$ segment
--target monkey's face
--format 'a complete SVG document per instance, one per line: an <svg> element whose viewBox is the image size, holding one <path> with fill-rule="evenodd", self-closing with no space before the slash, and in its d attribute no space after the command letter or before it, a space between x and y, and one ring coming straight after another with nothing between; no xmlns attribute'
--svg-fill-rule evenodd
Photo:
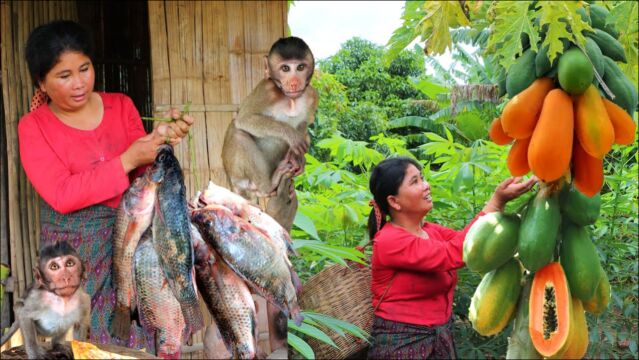
<svg viewBox="0 0 639 360"><path fill-rule="evenodd" d="M53 292L59 296L64 297L68 297L74 294L81 284L83 269L81 261L75 255L63 255L65 256L56 257L49 260L46 263L43 270L44 274L43 275L47 283L48 290Z"/></svg>
<svg viewBox="0 0 639 360"><path fill-rule="evenodd" d="M268 63L267 74L281 90L285 96L294 99L299 98L304 92L313 74L314 68L314 58L309 54L302 59L285 59L275 54L268 58Z"/></svg>

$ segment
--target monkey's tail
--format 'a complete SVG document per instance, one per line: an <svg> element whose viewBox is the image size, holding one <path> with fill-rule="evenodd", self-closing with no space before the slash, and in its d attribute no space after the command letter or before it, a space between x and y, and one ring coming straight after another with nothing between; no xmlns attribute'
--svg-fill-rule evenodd
<svg viewBox="0 0 639 360"><path fill-rule="evenodd" d="M19 324L17 320L11 325L11 326L8 330L0 339L0 346L4 345L13 335L17 330L19 326Z"/></svg>
<svg viewBox="0 0 639 360"><path fill-rule="evenodd" d="M130 312L128 308L119 304L116 304L113 319L111 326L112 334L117 337L123 340L128 340L129 336L131 324Z"/></svg>

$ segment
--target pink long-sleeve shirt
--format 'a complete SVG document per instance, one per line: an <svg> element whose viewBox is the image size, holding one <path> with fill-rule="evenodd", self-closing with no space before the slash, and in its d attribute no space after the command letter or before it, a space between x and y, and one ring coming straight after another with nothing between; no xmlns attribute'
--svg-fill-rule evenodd
<svg viewBox="0 0 639 360"><path fill-rule="evenodd" d="M129 187L130 180L121 163L120 156L133 142L146 134L140 116L131 99L125 95L116 93L98 93L102 99L104 110L103 119L94 130L82 130L73 128L60 121L50 109L48 105L43 105L22 117L18 126L20 157L27 176L38 193L52 208L61 213L68 213L96 204L102 204L116 209L124 192Z"/></svg>

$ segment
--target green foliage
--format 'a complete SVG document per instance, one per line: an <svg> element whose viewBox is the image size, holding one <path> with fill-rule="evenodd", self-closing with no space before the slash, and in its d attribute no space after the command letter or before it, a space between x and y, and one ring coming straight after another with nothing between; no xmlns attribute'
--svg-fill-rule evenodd
<svg viewBox="0 0 639 360"><path fill-rule="evenodd" d="M554 61L555 57L563 52L563 44L561 40L563 38L567 39L576 44L583 47L585 44L585 39L582 31L587 30L592 31L592 27L580 17L576 10L581 7L581 3L576 1L539 1L540 8L537 12L541 28L548 27L542 46L549 45L548 56L551 63Z"/></svg>
<svg viewBox="0 0 639 360"><path fill-rule="evenodd" d="M613 24L620 32L619 41L625 50L628 62L620 65L624 72L631 80L633 84L637 84L639 70L638 63L639 53L638 55L639 23L638 17L639 9L639 3L632 1L620 1L611 9L609 18L606 22Z"/></svg>

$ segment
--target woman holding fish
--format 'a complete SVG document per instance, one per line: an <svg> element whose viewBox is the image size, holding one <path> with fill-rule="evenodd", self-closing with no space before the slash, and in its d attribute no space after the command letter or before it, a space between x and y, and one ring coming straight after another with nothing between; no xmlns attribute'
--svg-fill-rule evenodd
<svg viewBox="0 0 639 360"><path fill-rule="evenodd" d="M422 176L420 163L408 158L398 157L384 160L373 169L370 180L370 190L374 197L368 227L373 244L372 265L372 303L375 309L372 333L373 343L368 353L368 358L456 358L453 336L452 315L453 292L457 281L456 269L463 267L462 248L466 232L479 217L490 212L502 211L506 203L528 191L536 182L535 177L523 182L520 178L510 178L501 183L481 212L461 232L423 220L433 207L430 186ZM391 221L385 221L388 215Z"/></svg>
<svg viewBox="0 0 639 360"><path fill-rule="evenodd" d="M160 147L163 143L177 144L187 133L194 119L186 115L172 114L174 121L159 125L147 136L138 112L130 98L123 94L94 92L95 74L91 58L92 52L87 33L79 24L69 21L57 21L37 27L29 36L26 46L26 58L33 83L36 89L29 113L23 116L19 123L18 128L21 161L28 178L42 199L40 216L41 226L41 246L63 239L70 241L88 268L87 291L92 298L90 340L100 343L112 343L135 348L150 347L138 327L132 327L129 339L111 338L110 323L115 303L115 295L112 279L112 230L120 200L134 178L143 172L144 167L153 162Z"/></svg>

